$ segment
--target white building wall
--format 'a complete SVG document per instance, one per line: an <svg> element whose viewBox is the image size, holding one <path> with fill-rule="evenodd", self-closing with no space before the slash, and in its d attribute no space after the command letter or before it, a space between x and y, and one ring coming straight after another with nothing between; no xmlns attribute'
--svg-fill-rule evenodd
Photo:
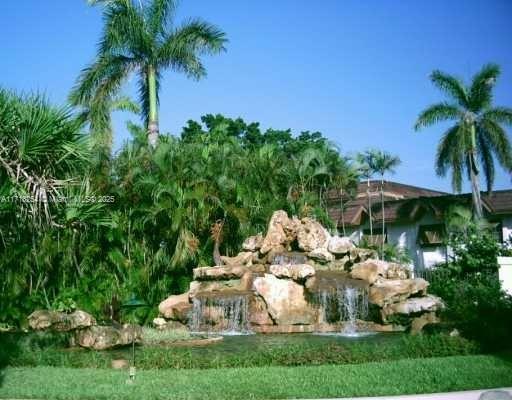
<svg viewBox="0 0 512 400"><path fill-rule="evenodd" d="M395 244L406 250L412 259L415 269L424 269L431 268L436 264L445 262L447 257L447 251L445 246L421 247L418 243L418 233L420 225L429 225L442 223L431 215L426 215L414 223L408 224L386 224L388 239L388 243ZM356 244L359 243L363 235L362 233L364 229L368 229L370 225L366 224L355 229L347 230L347 234ZM377 224L373 229L378 234L381 230L381 225ZM511 222L511 230L512 228L512 220Z"/></svg>
<svg viewBox="0 0 512 400"><path fill-rule="evenodd" d="M420 225L429 225L442 223L431 215L426 215L414 223L406 224L387 224L388 243L396 244L407 251L412 258L415 269L427 269L446 261L450 251L445 246L425 247L421 247L418 243L418 233ZM502 228L503 238L505 242L509 239L512 239L512 216L506 216L502 218ZM355 229L347 229L348 236L357 244L362 238L364 229L368 229L370 225L366 224ZM381 226L378 224L373 228L376 233L380 232Z"/></svg>
<svg viewBox="0 0 512 400"><path fill-rule="evenodd" d="M503 240L506 244L508 242L511 246L512 244L510 241L512 240L512 216L505 216L502 220L502 232Z"/></svg>

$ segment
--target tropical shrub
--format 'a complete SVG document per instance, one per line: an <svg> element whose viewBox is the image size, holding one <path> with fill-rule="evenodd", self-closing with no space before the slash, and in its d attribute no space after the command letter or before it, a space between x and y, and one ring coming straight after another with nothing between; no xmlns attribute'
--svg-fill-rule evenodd
<svg viewBox="0 0 512 400"><path fill-rule="evenodd" d="M431 283L429 291L443 298L447 306L443 316L460 330L464 336L480 341L486 349L497 350L510 347L510 337L512 337L512 326L509 322L512 318L512 297L506 294L501 288L497 273L498 268L497 257L502 254L503 249L489 231L479 229L474 225L470 225L466 233L453 235L449 242L453 255L450 262L440 265L432 272Z"/></svg>

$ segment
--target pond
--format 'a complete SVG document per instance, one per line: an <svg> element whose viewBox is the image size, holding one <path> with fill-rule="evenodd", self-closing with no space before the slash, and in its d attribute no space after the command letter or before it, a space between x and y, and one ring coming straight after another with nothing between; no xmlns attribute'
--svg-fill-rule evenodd
<svg viewBox="0 0 512 400"><path fill-rule="evenodd" d="M241 335L229 335L223 336L223 340L206 346L202 345L197 346L175 347L172 344L160 346L156 345L137 346L141 350L158 349L163 353L186 352L192 355L201 355L207 357L212 357L226 355L244 355L288 348L313 347L320 349L329 347L330 345L349 346L357 343L380 344L391 344L399 340L404 336L400 333L378 333L366 336L354 337L350 337L333 334L311 334L304 333L300 334L263 334ZM109 351L112 356L121 357L129 357L131 349L128 347Z"/></svg>
<svg viewBox="0 0 512 400"><path fill-rule="evenodd" d="M305 334L260 334L250 335L224 336L224 340L211 346L195 349L203 352L207 351L237 353L258 352L264 349L273 348L280 348L288 346L313 345L323 345L336 344L340 345L347 344L352 344L356 342L390 343L402 336L401 334L377 334L359 337L349 337L337 335L319 334Z"/></svg>

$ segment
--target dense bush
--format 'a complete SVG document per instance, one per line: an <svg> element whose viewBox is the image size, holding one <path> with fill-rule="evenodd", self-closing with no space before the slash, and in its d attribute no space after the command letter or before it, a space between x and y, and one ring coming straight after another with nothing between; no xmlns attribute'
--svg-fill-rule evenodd
<svg viewBox="0 0 512 400"><path fill-rule="evenodd" d="M502 247L489 232L471 226L465 234L457 234L452 237L449 244L453 251L453 256L450 262L439 265L432 273L429 291L443 298L447 306L443 316L461 331L464 336L477 340L488 350L500 350L511 346L512 328L512 297L506 294L501 288L497 272L498 268L497 257L502 254Z"/></svg>

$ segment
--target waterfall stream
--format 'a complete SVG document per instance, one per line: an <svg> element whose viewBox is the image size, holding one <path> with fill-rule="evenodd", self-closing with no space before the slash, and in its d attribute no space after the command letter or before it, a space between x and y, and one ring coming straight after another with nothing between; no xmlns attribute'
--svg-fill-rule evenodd
<svg viewBox="0 0 512 400"><path fill-rule="evenodd" d="M210 297L197 297L193 299L193 305L189 322L189 327L192 332L214 332L224 334L246 334L251 333L249 321L249 300L247 295L241 294L227 294Z"/></svg>
<svg viewBox="0 0 512 400"><path fill-rule="evenodd" d="M317 298L320 308L324 315L324 321L329 323L336 322L342 322L343 326L341 334L348 336L358 336L357 319L364 320L368 315L368 290L364 288L340 285L330 290L324 289L317 293Z"/></svg>

